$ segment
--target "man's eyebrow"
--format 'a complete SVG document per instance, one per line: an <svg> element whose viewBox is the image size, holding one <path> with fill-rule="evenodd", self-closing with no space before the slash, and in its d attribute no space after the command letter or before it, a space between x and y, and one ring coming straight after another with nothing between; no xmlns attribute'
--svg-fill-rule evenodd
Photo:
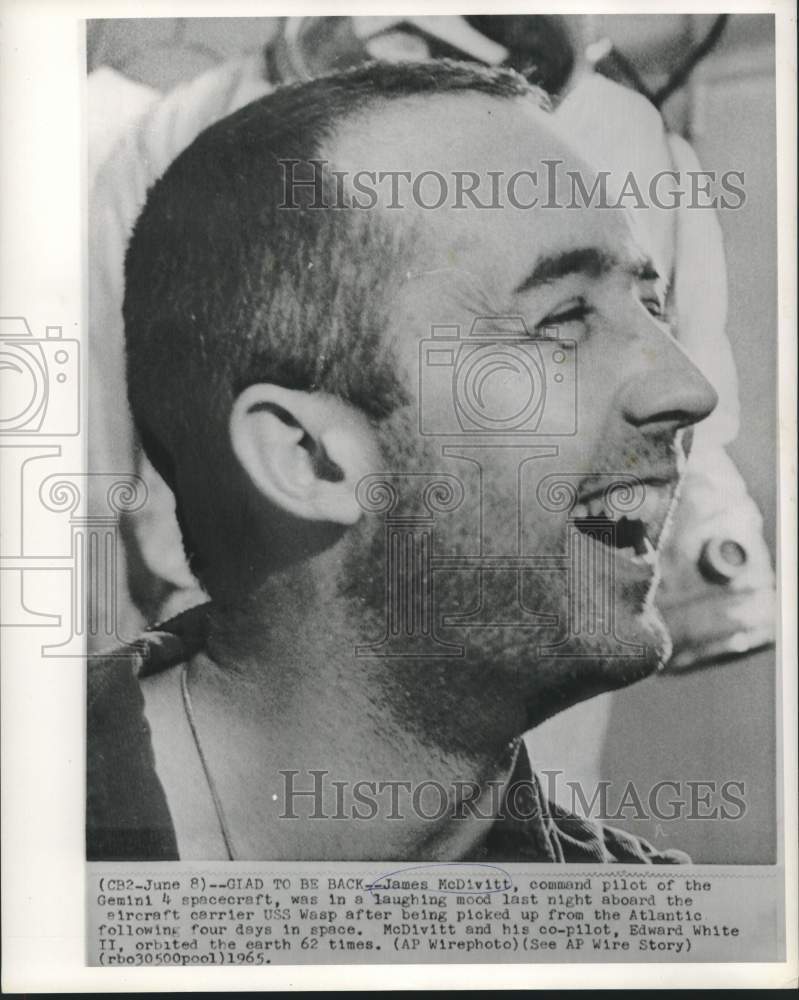
<svg viewBox="0 0 799 1000"><path fill-rule="evenodd" d="M565 251L540 258L531 272L514 290L514 294L518 295L574 274L582 274L592 278L597 278L615 269L620 269L641 280L650 281L657 281L660 277L651 260L643 256L622 256L599 247L584 247Z"/></svg>

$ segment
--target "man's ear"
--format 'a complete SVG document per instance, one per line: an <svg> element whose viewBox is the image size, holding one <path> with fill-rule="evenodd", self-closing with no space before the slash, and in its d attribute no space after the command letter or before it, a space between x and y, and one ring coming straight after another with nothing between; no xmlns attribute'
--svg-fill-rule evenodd
<svg viewBox="0 0 799 1000"><path fill-rule="evenodd" d="M374 444L373 432L363 415L353 407L328 394L287 389L268 383L261 383L245 389L234 401L229 424L230 439L236 457L260 493L278 507L299 518L349 525L356 523L362 512L356 500L356 485L373 468Z"/></svg>

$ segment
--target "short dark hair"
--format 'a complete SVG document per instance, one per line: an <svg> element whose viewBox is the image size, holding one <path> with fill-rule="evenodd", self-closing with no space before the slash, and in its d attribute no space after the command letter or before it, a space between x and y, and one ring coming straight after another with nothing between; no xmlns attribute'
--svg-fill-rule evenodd
<svg viewBox="0 0 799 1000"><path fill-rule="evenodd" d="M319 157L324 142L346 118L369 106L412 96L474 92L504 99L541 94L515 71L444 60L409 64L369 63L345 72L282 88L207 128L174 162L150 190L126 253L124 313L129 398L134 420L150 458L174 490L174 470L178 462L207 460L226 434L230 410L236 395L250 383L270 382L296 389L321 389L338 395L377 418L390 412L403 396L383 341L387 280L397 269L398 239L375 214L317 208L279 209L285 194L284 160L306 163Z"/></svg>

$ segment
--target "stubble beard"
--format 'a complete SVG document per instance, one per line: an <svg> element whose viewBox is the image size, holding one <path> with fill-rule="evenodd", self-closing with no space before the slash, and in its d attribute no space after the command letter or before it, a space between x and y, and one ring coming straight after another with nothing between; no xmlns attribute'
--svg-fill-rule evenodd
<svg viewBox="0 0 799 1000"><path fill-rule="evenodd" d="M513 689L526 705L531 725L586 698L633 683L657 671L668 657L670 640L652 600L655 584L616 582L612 599L614 625L609 632L590 594L575 608L569 593L566 572L503 571L491 574L491 610L499 615L481 623L477 615L471 626L457 621L481 605L481 571L438 570L434 575L433 619L438 640L462 648L461 666L465 684L481 676L486 697ZM375 643L385 634L392 586L414 591L421 581L405 577L393 580L388 572L385 516L367 512L348 537L337 588L350 609L355 645ZM404 416L395 427L381 434L382 469L391 474L441 469L443 463L434 444L420 444L414 421ZM474 531L454 512L435 518L435 554L475 553ZM527 550L557 555L566 553L568 542L565 521L546 540L537 538ZM557 625L533 625L527 611L554 618ZM583 625L574 629L575 616ZM519 612L519 594L524 611Z"/></svg>

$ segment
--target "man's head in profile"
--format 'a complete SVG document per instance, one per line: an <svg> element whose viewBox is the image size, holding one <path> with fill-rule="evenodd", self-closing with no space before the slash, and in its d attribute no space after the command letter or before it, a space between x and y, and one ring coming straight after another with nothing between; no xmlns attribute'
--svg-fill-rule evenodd
<svg viewBox="0 0 799 1000"><path fill-rule="evenodd" d="M676 344L663 317L666 288L619 210L565 207L573 198L561 178L529 208L533 193L519 181L513 198L491 208L493 183L554 176L546 162L592 177L554 128L536 92L514 73L445 63L368 67L279 91L209 128L177 159L148 197L127 254L125 312L131 408L150 457L173 489L190 563L211 599L203 657L190 666L192 728L240 857L463 857L485 836L474 824L406 815L406 823L279 823L269 806L282 792L278 772L329 768L331 782L385 779L483 787L510 778L521 733L573 703L648 675L668 656L668 639L652 604L661 541L677 492L692 425L712 412L716 394ZM146 693L158 758L159 733L181 706L165 684ZM203 809L178 802L161 774L177 827ZM462 190L436 207L439 178ZM404 196L379 177L409 177ZM194 752L177 734L173 757ZM363 197L365 179L379 195Z"/></svg>

